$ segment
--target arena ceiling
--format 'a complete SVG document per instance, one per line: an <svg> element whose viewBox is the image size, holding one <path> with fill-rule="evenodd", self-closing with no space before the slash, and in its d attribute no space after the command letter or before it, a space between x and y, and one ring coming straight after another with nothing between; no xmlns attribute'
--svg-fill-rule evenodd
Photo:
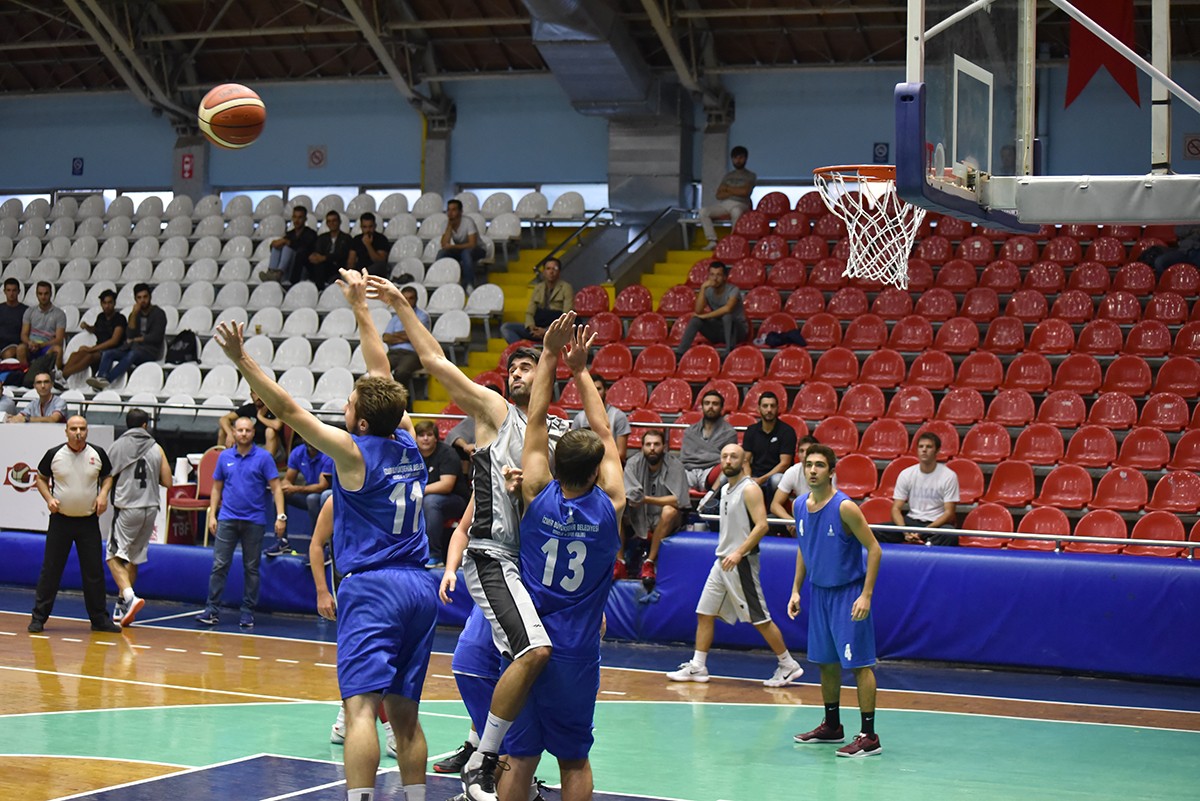
<svg viewBox="0 0 1200 801"><path fill-rule="evenodd" d="M0 0L0 94L126 89L171 113L193 104L201 92L217 83L359 78L390 78L414 103L434 109L444 82L548 74L548 69L532 39L530 12L519 0ZM837 66L896 65L904 63L905 3L885 0L611 0L648 65L665 73L685 71L693 80L712 82L727 73ZM1200 0L1173 0L1172 43L1175 61L1200 58ZM1066 57L1069 34L1068 17L1044 1L1039 6L1039 39L1052 59ZM1150 1L1135 0L1135 44L1141 53L1149 52Z"/></svg>

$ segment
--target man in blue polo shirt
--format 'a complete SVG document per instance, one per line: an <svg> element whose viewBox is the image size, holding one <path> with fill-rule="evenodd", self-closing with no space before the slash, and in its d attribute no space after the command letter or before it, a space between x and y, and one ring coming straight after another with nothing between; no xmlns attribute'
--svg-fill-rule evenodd
<svg viewBox="0 0 1200 801"><path fill-rule="evenodd" d="M286 472L282 482L282 491L288 506L294 509L306 511L314 531L326 491L331 490L331 476L334 471L332 460L312 445L300 441L289 454ZM264 555L273 557L289 553L290 547L286 534Z"/></svg>
<svg viewBox="0 0 1200 801"><path fill-rule="evenodd" d="M274 459L254 443L254 421L244 416L234 423L235 446L221 453L215 470L208 520L209 531L214 533L214 560L209 582L209 591L206 609L196 620L203 625L216 625L219 621L218 609L235 548L241 542L244 574L244 593L241 608L240 627L247 630L254 626L253 611L257 603L259 590L259 568L265 525L273 507L276 514L274 529L276 536L282 537L287 529L284 498Z"/></svg>

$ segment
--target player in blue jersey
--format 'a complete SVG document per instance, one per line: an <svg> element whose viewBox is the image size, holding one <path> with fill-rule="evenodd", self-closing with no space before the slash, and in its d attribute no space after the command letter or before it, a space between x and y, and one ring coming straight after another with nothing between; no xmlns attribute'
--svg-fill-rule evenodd
<svg viewBox="0 0 1200 801"><path fill-rule="evenodd" d="M338 589L338 679L346 711L344 766L349 801L372 801L380 754L374 714L381 698L397 741L397 758L407 801L425 801L426 744L417 713L436 623L436 587L424 567L428 552L421 505L426 474L420 451L408 430L397 430L405 418L407 393L396 381L371 374L358 379L345 407L345 430L322 423L265 374L243 348L244 325L224 322L217 327L217 342L269 409L334 461L334 548L337 565L344 577ZM372 325L360 331L364 350L384 347ZM361 294L362 274L342 272L343 282Z"/></svg>
<svg viewBox="0 0 1200 801"><path fill-rule="evenodd" d="M869 612L881 558L881 549L859 507L843 492L832 489L832 479L837 457L829 446L812 445L805 456L804 469L811 491L795 500L793 510L799 544L793 590L787 611L793 620L800 612L800 589L806 575L812 580L808 632L808 658L820 666L825 718L817 729L794 736L797 743L842 743L845 739L840 717L841 669L854 671L862 723L861 732L850 743L837 751L838 757L863 757L881 754L882 748L874 729L876 692L874 624Z"/></svg>
<svg viewBox="0 0 1200 801"><path fill-rule="evenodd" d="M508 733L509 770L500 777L499 797L505 801L523 801L542 753L547 751L559 759L563 801L583 801L592 797L592 776L588 755L593 742L592 727L600 677L600 634L605 604L612 586L611 575L620 545L619 523L625 507L623 469L604 405L586 369L590 337L585 326L573 327L574 313L569 311L548 328L531 395L522 464L521 493L526 505L520 528L520 573L554 646L548 663L532 687L527 702ZM551 476L546 420L561 350L579 389L590 428L570 431L561 438L555 451L555 469Z"/></svg>

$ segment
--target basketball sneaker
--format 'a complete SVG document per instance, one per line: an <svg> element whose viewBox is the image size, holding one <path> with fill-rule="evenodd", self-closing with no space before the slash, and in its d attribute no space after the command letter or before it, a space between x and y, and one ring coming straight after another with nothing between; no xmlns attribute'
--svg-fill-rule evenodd
<svg viewBox="0 0 1200 801"><path fill-rule="evenodd" d="M656 582L656 567L654 562L648 559L643 562L640 573L640 578L645 589L648 592L654 589Z"/></svg>
<svg viewBox="0 0 1200 801"><path fill-rule="evenodd" d="M122 630L119 624L113 621L105 619L100 620L102 621L93 622L90 629L95 632L118 633Z"/></svg>
<svg viewBox="0 0 1200 801"><path fill-rule="evenodd" d="M122 603L122 616L118 621L122 627L126 627L131 625L137 615L145 605L145 600L135 595L133 599L127 603ZM114 620L118 620L117 619L114 611Z"/></svg>
<svg viewBox="0 0 1200 801"><path fill-rule="evenodd" d="M208 626L214 626L218 624L219 620L219 614L214 610L206 610L195 618L196 622Z"/></svg>
<svg viewBox="0 0 1200 801"><path fill-rule="evenodd" d="M794 735L794 742L806 744L819 743L842 743L845 741L844 732L844 728L840 725L835 728L830 726L823 720L821 724L815 729L805 733Z"/></svg>
<svg viewBox="0 0 1200 801"><path fill-rule="evenodd" d="M263 555L272 558L289 554L291 550L286 537L278 539L275 545L266 551L265 551Z"/></svg>
<svg viewBox="0 0 1200 801"><path fill-rule="evenodd" d="M337 718L331 728L330 741L333 744L344 744L346 729L345 725L344 708L339 707Z"/></svg>
<svg viewBox="0 0 1200 801"><path fill-rule="evenodd" d="M882 753L882 749L878 735L859 733L852 742L836 751L837 757L858 758L877 755Z"/></svg>
<svg viewBox="0 0 1200 801"><path fill-rule="evenodd" d="M250 630L254 628L254 618L252 613L248 612L242 612L240 616L239 627L243 630Z"/></svg>
<svg viewBox="0 0 1200 801"><path fill-rule="evenodd" d="M467 767L463 770L462 777L464 791L468 801L497 801L496 786L496 773L498 769L508 769L507 763L500 763L498 755L484 753L480 765L474 768Z"/></svg>
<svg viewBox="0 0 1200 801"><path fill-rule="evenodd" d="M386 736L386 752L388 756L394 759L397 758L396 741L395 735L390 725L385 724Z"/></svg>
<svg viewBox="0 0 1200 801"><path fill-rule="evenodd" d="M120 623L125 615L125 602L119 598L114 604L112 616L112 621Z"/></svg>
<svg viewBox="0 0 1200 801"><path fill-rule="evenodd" d="M692 682L705 683L710 680L710 675L706 667L696 666L690 659L681 664L677 670L666 674L668 679L675 682Z"/></svg>
<svg viewBox="0 0 1200 801"><path fill-rule="evenodd" d="M628 572L626 562L621 560L617 560L614 565L613 578L614 581L620 580L624 580L628 578Z"/></svg>
<svg viewBox="0 0 1200 801"><path fill-rule="evenodd" d="M802 676L804 672L799 663L793 660L790 664L778 665L773 675L763 682L764 686L771 687L784 687Z"/></svg>
<svg viewBox="0 0 1200 801"><path fill-rule="evenodd" d="M464 741L463 745L451 755L433 765L433 771L438 774L461 774L463 769L476 749L470 742Z"/></svg>

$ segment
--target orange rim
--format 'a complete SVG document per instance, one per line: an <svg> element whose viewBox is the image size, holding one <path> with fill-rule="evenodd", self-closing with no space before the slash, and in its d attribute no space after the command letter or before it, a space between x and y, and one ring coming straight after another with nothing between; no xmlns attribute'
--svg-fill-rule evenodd
<svg viewBox="0 0 1200 801"><path fill-rule="evenodd" d="M813 170L814 176L828 177L840 173L844 181L895 181L895 165L862 164L864 165L848 165L830 166L819 168Z"/></svg>

